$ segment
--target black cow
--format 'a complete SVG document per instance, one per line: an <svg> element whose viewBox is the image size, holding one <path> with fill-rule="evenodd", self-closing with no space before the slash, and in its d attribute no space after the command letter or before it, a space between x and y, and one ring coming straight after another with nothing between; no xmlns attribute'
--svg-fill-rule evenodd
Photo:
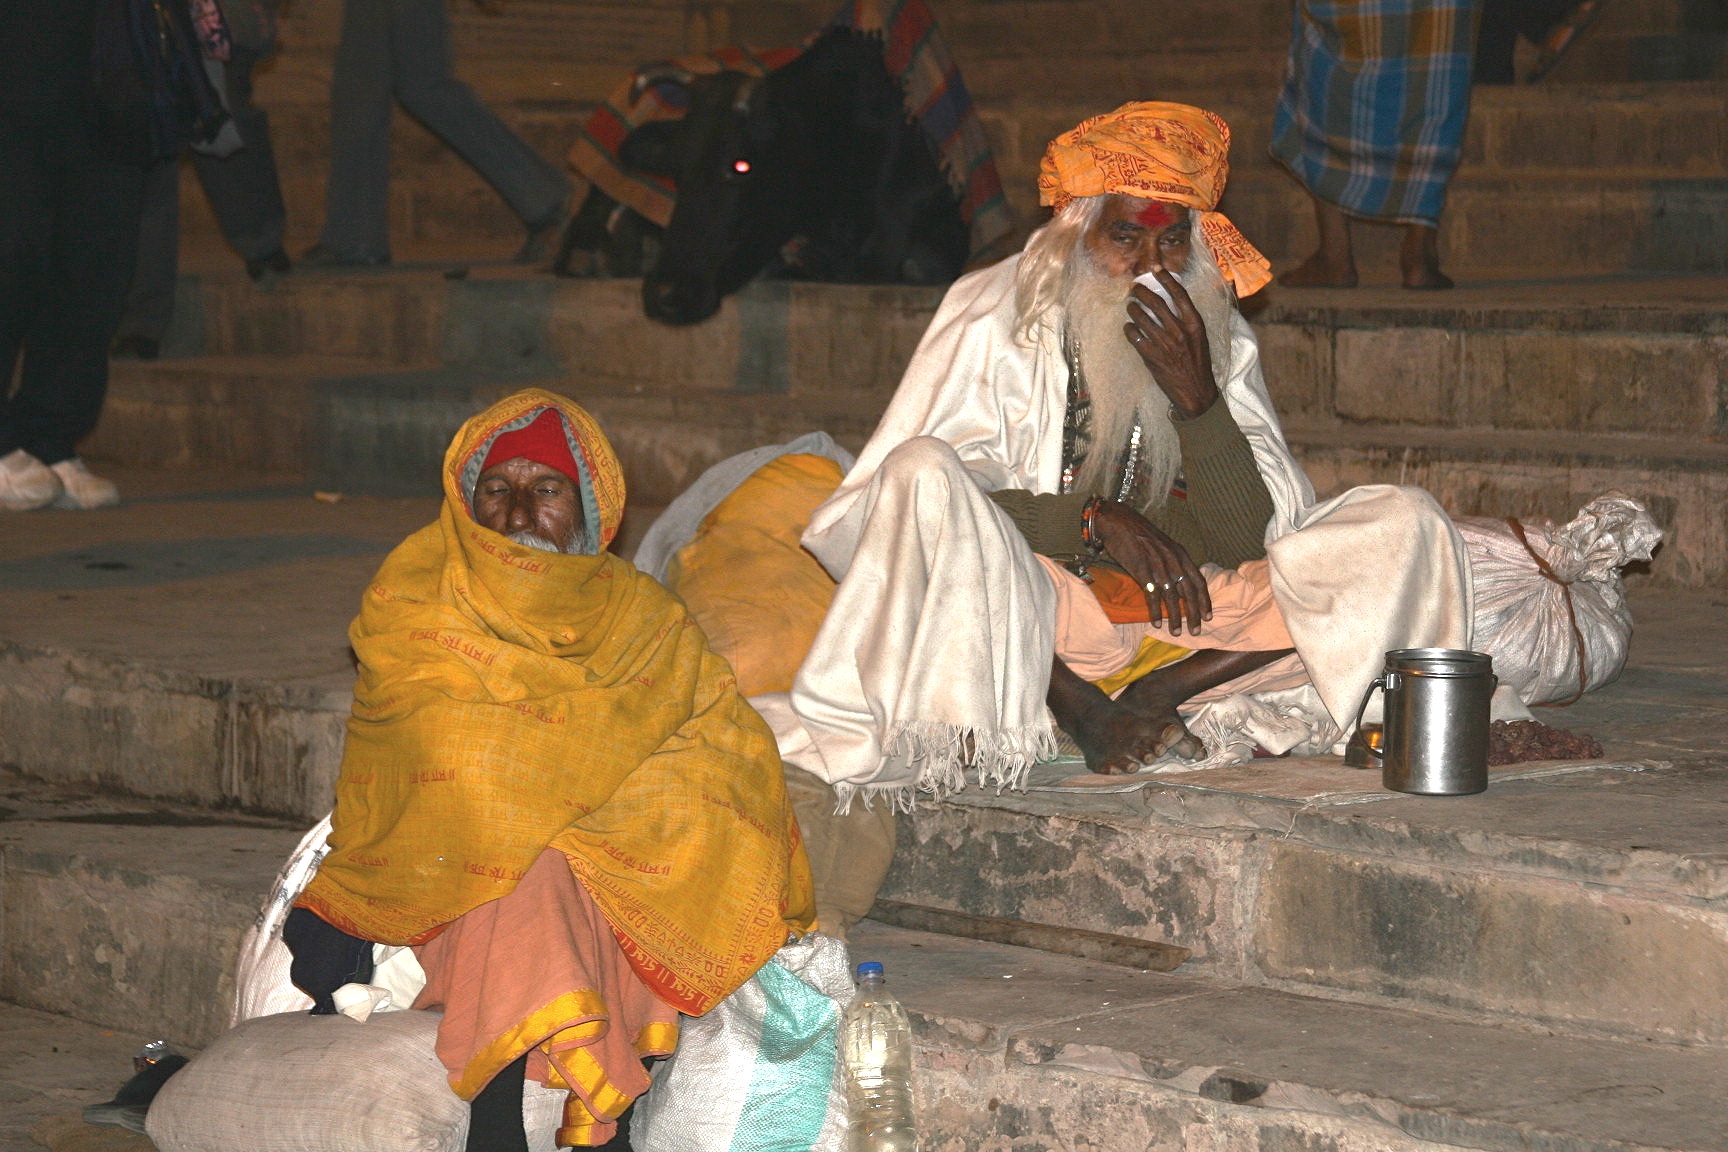
<svg viewBox="0 0 1728 1152"><path fill-rule="evenodd" d="M696 77L660 70L639 82L679 83L688 90L689 108L683 119L644 124L626 138L619 157L626 167L674 178L678 188L672 220L662 234L594 188L567 231L557 265L564 272L576 247L589 249L612 275L633 275L632 261L645 249L643 301L648 316L672 324L692 324L711 316L725 297L759 274L844 283L942 283L957 277L968 255L969 237L958 201L923 130L906 116L899 86L884 67L882 39L848 29L830 29L793 62L761 79L731 71Z"/></svg>

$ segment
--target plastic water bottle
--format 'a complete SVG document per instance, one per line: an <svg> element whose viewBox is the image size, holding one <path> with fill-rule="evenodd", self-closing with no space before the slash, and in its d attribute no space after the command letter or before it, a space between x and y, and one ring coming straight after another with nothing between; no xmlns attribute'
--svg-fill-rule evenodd
<svg viewBox="0 0 1728 1152"><path fill-rule="evenodd" d="M846 1078L848 1105L848 1142L850 1152L917 1152L919 1144L913 1116L911 1087L912 1043L910 1025L904 1009L884 985L883 966L875 961L857 965L858 990L841 1021L841 1052Z"/></svg>

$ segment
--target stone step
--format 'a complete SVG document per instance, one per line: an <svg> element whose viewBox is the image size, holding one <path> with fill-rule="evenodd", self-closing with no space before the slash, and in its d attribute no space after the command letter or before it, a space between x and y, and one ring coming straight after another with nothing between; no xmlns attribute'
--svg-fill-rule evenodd
<svg viewBox="0 0 1728 1152"><path fill-rule="evenodd" d="M1 784L8 812L0 824L0 855L6 867L0 898L8 930L0 945L0 998L28 1008L63 1013L102 1027L167 1039L177 1046L202 1046L226 1029L231 1008L238 946L278 871L309 825L59 792L45 793L42 788L8 779Z"/></svg>
<svg viewBox="0 0 1728 1152"><path fill-rule="evenodd" d="M642 316L638 281L552 279L508 266L456 265L453 261L353 274L303 273L262 289L232 271L189 277L168 353L220 359L116 363L116 388L155 388L169 404L191 403L191 379L203 375L231 380L237 390L274 378L265 395L297 378L356 376L364 367L444 367L568 378L578 390L648 397L662 394L775 393L885 404L943 294L938 288L761 282L728 299L714 319L688 328L668 328ZM1412 293L1397 289L1315 290L1272 289L1250 304L1268 379L1282 414L1355 423L1672 436L1676 442L1711 441L1728 431L1720 405L1728 305L1720 277L1600 279L1469 285L1447 293Z"/></svg>
<svg viewBox="0 0 1728 1152"><path fill-rule="evenodd" d="M1155 778L1138 792L963 793L910 819L884 896L910 903L1156 940L1191 949L1197 971L1227 980L1374 1002L1413 1001L1483 1019L1532 1021L1572 1031L1710 1044L1727 1043L1728 865L1720 831L1728 783L1718 747L1728 716L1719 651L1728 629L1719 596L1633 582L1635 644L1626 675L1550 721L1599 736L1615 768L1502 773L1484 796L1444 802L1393 796L1369 775L1328 762L1261 761L1246 769ZM47 513L0 523L0 764L46 786L131 793L155 804L191 804L220 822L237 810L271 813L303 828L329 807L353 670L343 631L384 552L435 514L432 499L347 498L330 504L284 486L171 490L167 475L118 474L133 502L95 513ZM626 550L649 520L629 512Z"/></svg>
<svg viewBox="0 0 1728 1152"><path fill-rule="evenodd" d="M882 960L914 1024L914 1088L924 1146L947 1151L1072 1145L1422 1152L1436 1146L1502 1151L1722 1150L1727 1113L1718 1090L1728 1057L1712 1048L1551 1033L1390 1006L1368 1005L1220 979L1203 971L1160 974L1013 947L861 924L851 939L854 956ZM18 1007L0 1008L17 1039L53 1034L65 1046L100 1058L116 1045L88 1025L136 1036L163 1036L191 1049L220 1033L227 1014L235 947L299 829L98 801L6 797L17 809L0 826L8 932L0 955L0 990ZM50 1034L32 1009L68 1014ZM14 1093L33 1109L47 1110L39 1090ZM96 1099L106 1084L93 1082L91 1101L54 1101L69 1111ZM9 1078L33 1066L8 1060Z"/></svg>
<svg viewBox="0 0 1728 1152"><path fill-rule="evenodd" d="M140 465L278 469L335 490L401 495L434 492L440 457L455 426L494 398L531 383L576 395L608 424L639 499L665 504L707 466L732 453L822 428L856 449L874 425L940 296L938 289L758 284L728 301L717 319L691 329L664 329L641 316L636 282L556 280L490 267L455 280L431 266L349 276L296 275L265 291L231 273L205 276L185 292L172 351L216 350L215 357L116 364L105 421L84 448L90 457ZM1670 536L1654 566L1658 578L1692 586L1718 585L1728 574L1728 537L1719 514L1728 474L1722 403L1728 311L1717 280L1619 281L1465 288L1438 296L1387 290L1275 292L1256 318L1268 377L1294 447L1324 493L1378 481L1423 483L1457 514L1569 517L1590 497L1615 487L1646 499Z"/></svg>
<svg viewBox="0 0 1728 1152"><path fill-rule="evenodd" d="M154 1037L102 1027L55 1012L38 1011L0 1002L0 1095L7 1103L0 1115L0 1147L17 1150L46 1148L51 1152L152 1152L147 1138L110 1127L99 1136L80 1118L87 1105L109 1101L132 1073L134 1056Z"/></svg>
<svg viewBox="0 0 1728 1152"><path fill-rule="evenodd" d="M1580 770L1559 765L1503 771L1485 796L1440 802L1383 794L1372 777L1328 762L1261 761L1246 769L1157 778L1137 793L966 793L922 808L907 826L884 895L893 900L1174 943L1193 952L1193 968L1228 980L1375 1002L1414 1001L1484 1019L1517 1019L1582 1032L1717 1045L1728 1039L1720 985L1728 976L1727 859L1720 831L1728 783L1718 747L1728 714L1718 648L1728 630L1719 595L1638 586L1631 592L1636 644L1625 676L1549 721L1600 737L1614 767ZM303 827L329 807L352 674L342 632L385 549L431 516L432 501L347 499L333 505L266 488L150 499L84 518L63 512L49 538L10 527L0 622L0 764L63 788L99 788L196 806L218 822L237 808L273 812Z"/></svg>
<svg viewBox="0 0 1728 1152"><path fill-rule="evenodd" d="M1563 524L1593 497L1612 490L1632 494L1645 503L1664 532L1664 541L1649 567L1656 579L1688 587L1721 588L1728 580L1728 528L1721 511L1728 502L1728 443L1678 444L1666 437L1523 433L1462 432L1454 429L1319 426L1296 420L1285 426L1291 447L1320 493L1331 494L1369 483L1411 484L1427 489L1453 514L1530 519L1543 516Z"/></svg>
<svg viewBox="0 0 1728 1152"><path fill-rule="evenodd" d="M1495 770L1487 794L1461 801L1395 796L1335 760L1270 761L1158 779L1139 791L1099 797L1094 789L1019 794L970 791L921 808L905 826L882 896L896 901L1154 940L1192 950L1187 969L1240 983L1308 993L1320 990L1363 1003L1424 1005L1486 1020L1516 1021L1580 1033L1721 1047L1728 1037L1720 990L1728 976L1728 939L1719 808L1728 774L1719 760L1671 768L1665 760L1592 767L1549 764Z"/></svg>
<svg viewBox="0 0 1728 1152"><path fill-rule="evenodd" d="M1444 1147L1505 1150L1714 1149L1724 1146L1714 1075L1723 1055L1694 1048L1566 1038L1460 1021L1406 1010L1362 1006L1173 974L1144 973L1002 946L876 927L866 921L851 938L854 955L881 959L914 1024L920 1125L934 1149L1117 1147L1274 1151L1293 1147L1407 1152Z"/></svg>

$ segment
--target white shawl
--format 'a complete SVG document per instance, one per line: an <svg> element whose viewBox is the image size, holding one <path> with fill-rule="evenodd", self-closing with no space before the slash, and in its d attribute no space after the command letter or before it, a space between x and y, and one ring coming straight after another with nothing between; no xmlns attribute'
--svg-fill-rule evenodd
<svg viewBox="0 0 1728 1152"><path fill-rule="evenodd" d="M1054 625L1003 628L1002 620L1055 610L1050 584L1007 519L983 494L1004 488L1058 492L1068 380L1057 320L1046 319L1029 341L1016 338L1015 256L962 278L948 292L875 432L835 494L814 512L802 542L841 583L835 603L790 695L757 702L780 738L782 756L833 783L846 803L856 790L908 805L914 785L939 794L962 786L961 765L974 764L983 783L1021 787L1030 762L1052 755L1051 724L1045 704ZM1317 736L1345 729L1390 649L1423 646L1469 648L1470 588L1466 550L1448 518L1425 492L1387 486L1359 488L1316 506L1312 486L1288 449L1265 385L1252 329L1232 312L1232 367L1220 391L1250 445L1275 507L1266 535L1278 605L1314 685L1307 698ZM886 498L878 473L889 454L917 437L933 437L950 445L975 485L946 485L939 499ZM941 553L907 544L910 533L949 542ZM920 556L924 570L907 572L906 557Z"/></svg>

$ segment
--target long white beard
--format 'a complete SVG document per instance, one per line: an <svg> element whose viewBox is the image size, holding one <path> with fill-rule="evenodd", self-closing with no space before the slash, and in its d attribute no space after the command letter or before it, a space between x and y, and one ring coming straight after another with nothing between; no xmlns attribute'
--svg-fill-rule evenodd
<svg viewBox="0 0 1728 1152"><path fill-rule="evenodd" d="M546 551L565 554L574 554L574 541L561 547L549 539L531 531L525 530L506 534L507 539L516 544Z"/></svg>
<svg viewBox="0 0 1728 1152"><path fill-rule="evenodd" d="M1074 256L1061 303L1091 399L1091 447L1075 477L1075 490L1114 497L1118 466L1136 420L1140 422L1148 501L1143 513L1160 509L1181 466L1180 447L1167 399L1131 343L1123 336L1132 278L1115 279L1102 273L1082 249ZM1228 380L1231 364L1231 316L1235 306L1227 284L1202 244L1193 247L1187 269L1178 276L1205 324L1215 380Z"/></svg>

